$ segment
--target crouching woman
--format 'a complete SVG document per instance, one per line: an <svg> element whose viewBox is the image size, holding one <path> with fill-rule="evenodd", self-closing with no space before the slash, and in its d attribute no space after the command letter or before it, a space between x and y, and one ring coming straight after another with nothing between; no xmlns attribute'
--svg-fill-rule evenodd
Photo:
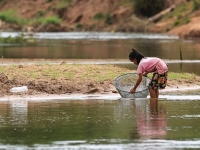
<svg viewBox="0 0 200 150"><path fill-rule="evenodd" d="M165 88L167 83L167 79L168 67L164 61L159 58L155 57L146 57L143 55L138 51L134 49L132 49L132 51L129 55L129 60L135 64L136 65L138 65L137 71L138 77L138 79L136 83L132 89L130 91L131 93L135 93L136 90L142 80L142 76L147 76L148 73L153 73L153 75L151 80L148 86L151 98L158 98L159 96L159 89L163 89Z"/></svg>

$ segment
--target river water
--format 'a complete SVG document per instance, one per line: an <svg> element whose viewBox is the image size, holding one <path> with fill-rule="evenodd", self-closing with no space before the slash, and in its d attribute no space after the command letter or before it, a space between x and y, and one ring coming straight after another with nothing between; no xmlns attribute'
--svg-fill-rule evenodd
<svg viewBox="0 0 200 150"><path fill-rule="evenodd" d="M200 149L200 129L199 125L200 119L200 115L199 111L200 107L200 99L190 100L172 100L160 99L156 101L145 99L137 99L133 100L127 99L90 99L80 100L76 99L58 100L42 100L38 101L32 100L21 100L0 101L0 117L1 115L0 124L0 149L43 149L55 149L78 150L82 149L97 150L107 149L118 150L122 149L129 150L165 149L169 150L174 149Z"/></svg>
<svg viewBox="0 0 200 150"><path fill-rule="evenodd" d="M200 101L199 90L192 93L175 93L168 95L161 95L158 101L147 98L143 99L123 99L118 96L111 96L113 95L95 97L91 96L85 97L80 97L76 95L66 98L55 99L51 96L47 99L40 98L36 99L0 99L0 149L18 150L25 149L36 149L40 150L53 149L98 150L107 149L118 150L122 149L129 150L168 149L166 150L181 149L200 149L200 128L199 124L200 120ZM26 44L0 44L0 55L4 58L29 59L31 63L32 59L65 60L72 63L90 63L105 64L107 63L120 65L128 68L135 69L134 65L128 61L128 55L133 47L139 50L145 55L149 57L159 57L165 60L169 65L169 70L176 72L187 72L200 74L199 64L200 66L200 48L199 40L182 40L175 36L156 34L111 33L90 33L86 32L82 33L76 33L34 33L32 36L37 39L37 42ZM10 33L6 32L1 34L2 38L10 36L14 37L22 33Z"/></svg>
<svg viewBox="0 0 200 150"><path fill-rule="evenodd" d="M74 59L83 60L89 59L92 63L96 63L96 60L99 59L103 60L103 63L111 63L121 65L128 68L135 69L137 67L128 61L128 56L131 51L132 47L136 48L146 56L149 57L158 57L165 60L169 65L169 71L178 72L186 72L200 74L199 66L200 62L199 57L200 59L200 44L199 40L184 40L180 39L176 36L171 36L159 34L147 34L125 33L84 32L70 32L64 33L34 33L30 34L24 33L27 35L24 37L32 37L37 39L36 41L28 44L0 44L0 57L7 58L17 58L15 59L27 58L31 60L34 59L67 59L68 61ZM15 37L23 33L3 32L0 37L9 37L7 36ZM108 62L109 59L113 60Z"/></svg>

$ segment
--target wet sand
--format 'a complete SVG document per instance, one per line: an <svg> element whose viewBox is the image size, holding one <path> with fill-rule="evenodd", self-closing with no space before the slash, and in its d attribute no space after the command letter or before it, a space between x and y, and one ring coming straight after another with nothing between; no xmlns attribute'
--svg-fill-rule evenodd
<svg viewBox="0 0 200 150"><path fill-rule="evenodd" d="M90 99L106 100L116 100L123 99L120 95L119 93L111 93L103 94L99 93L91 94L42 94L28 95L21 93L21 95L10 95L4 96L0 98L0 101L7 101L18 100L35 101L39 101L58 100L86 100ZM175 99L179 100L183 99L187 100L189 99L191 100L196 99L200 99L200 96L196 95L186 95L183 93L188 92L192 92L200 90L200 86L194 86L190 87L186 86L181 87L183 88L169 88L169 87L163 90L160 90L160 94L159 99L166 99L171 100ZM178 92L179 92L179 95L175 94ZM149 98L149 95L146 97ZM181 92L182 94L181 96L180 94Z"/></svg>

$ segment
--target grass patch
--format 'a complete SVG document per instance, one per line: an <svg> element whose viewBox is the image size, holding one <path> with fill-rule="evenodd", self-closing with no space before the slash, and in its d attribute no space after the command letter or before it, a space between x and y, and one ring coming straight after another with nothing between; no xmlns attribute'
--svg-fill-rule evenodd
<svg viewBox="0 0 200 150"><path fill-rule="evenodd" d="M8 36L10 37L1 37L1 34L0 37L0 43L4 43L15 44L20 44L29 43L33 43L37 40L32 37L25 38L25 35L23 34L20 35L15 37Z"/></svg>
<svg viewBox="0 0 200 150"><path fill-rule="evenodd" d="M15 37L8 36L10 37L6 37L4 38L5 37L0 37L0 43L22 43L27 42L27 38L26 40L23 35Z"/></svg>
<svg viewBox="0 0 200 150"><path fill-rule="evenodd" d="M79 64L67 65L69 64L63 65L53 65L41 64L39 65L33 65L29 66L29 65L21 67L15 66L0 66L0 72L3 73L8 76L9 79L13 79L16 78L24 81L25 80L36 80L49 81L53 79L60 80L69 80L75 82L73 83L82 82L98 82L109 81L113 82L115 78L123 74L136 72L133 70L131 70L117 66L113 65L95 65ZM193 83L198 84L198 81L200 81L200 77L198 75L187 73L179 73L169 72L168 75L168 80L171 82L175 81L187 83ZM151 78L151 74L147 75Z"/></svg>
<svg viewBox="0 0 200 150"><path fill-rule="evenodd" d="M15 11L12 9L7 10L2 12L0 12L0 19L5 22L7 23L11 23L20 25L24 25L28 24L28 21L25 19L17 16Z"/></svg>
<svg viewBox="0 0 200 150"><path fill-rule="evenodd" d="M196 76L198 75L187 73L181 73L169 72L168 76L169 80L178 80L176 81L182 80L182 79L191 81L194 80L195 76Z"/></svg>
<svg viewBox="0 0 200 150"><path fill-rule="evenodd" d="M192 12L193 12L200 9L200 1L198 0L194 0L192 1L193 3Z"/></svg>
<svg viewBox="0 0 200 150"><path fill-rule="evenodd" d="M94 15L93 19L100 20L104 18L104 15L102 13L98 13Z"/></svg>
<svg viewBox="0 0 200 150"><path fill-rule="evenodd" d="M76 65L78 64L70 65L51 65L43 64L41 65L34 65L21 67L15 66L0 66L0 71L2 70L5 74L11 78L13 78L17 77L22 79L23 80L27 78L31 80L32 79L49 80L53 78L58 79L68 79L76 81L83 81L87 80L100 82L101 81L108 80L112 80L112 81L118 76L125 73L129 73L133 71L126 69L111 65ZM23 73L26 72L26 74Z"/></svg>
<svg viewBox="0 0 200 150"><path fill-rule="evenodd" d="M77 28L79 29L83 27L83 25L79 23L77 23L76 25L76 29Z"/></svg>
<svg viewBox="0 0 200 150"><path fill-rule="evenodd" d="M61 20L58 16L50 16L48 17L43 18L39 18L35 21L34 22L34 23L38 23L44 26L48 24L60 24L58 23L62 22L62 18Z"/></svg>
<svg viewBox="0 0 200 150"><path fill-rule="evenodd" d="M60 10L67 7L72 1L73 0L61 0L57 3L56 8L58 10Z"/></svg>
<svg viewBox="0 0 200 150"><path fill-rule="evenodd" d="M183 25L189 23L190 21L189 17L185 16L187 17L182 17L179 19L175 20L175 21L173 25L174 27L177 26Z"/></svg>
<svg viewBox="0 0 200 150"><path fill-rule="evenodd" d="M177 6L174 10L174 11L171 12L167 14L163 17L163 21L164 20L171 18L180 18L180 16L185 16L191 12L192 8L192 3L191 2L189 3L184 4L186 3L184 3Z"/></svg>

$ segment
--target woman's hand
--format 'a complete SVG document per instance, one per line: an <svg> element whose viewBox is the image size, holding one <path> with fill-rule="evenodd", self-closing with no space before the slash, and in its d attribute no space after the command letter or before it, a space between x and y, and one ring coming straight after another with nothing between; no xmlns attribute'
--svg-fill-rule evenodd
<svg viewBox="0 0 200 150"><path fill-rule="evenodd" d="M145 72L144 71L143 76L147 77L147 74L149 73Z"/></svg>
<svg viewBox="0 0 200 150"><path fill-rule="evenodd" d="M135 85L130 91L130 93L135 93L137 88L140 83L141 83L143 74L141 72L141 75L140 73L137 81Z"/></svg>
<svg viewBox="0 0 200 150"><path fill-rule="evenodd" d="M136 89L134 88L133 87L130 91L130 93L135 93Z"/></svg>

